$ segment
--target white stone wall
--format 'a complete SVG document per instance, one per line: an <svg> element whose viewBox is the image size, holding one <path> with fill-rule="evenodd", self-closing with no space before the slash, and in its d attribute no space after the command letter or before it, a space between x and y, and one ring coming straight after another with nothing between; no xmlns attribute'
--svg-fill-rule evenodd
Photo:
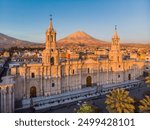
<svg viewBox="0 0 150 130"><path fill-rule="evenodd" d="M11 78L13 77L4 77L3 81L4 82L0 83L0 112L3 113L7 113L14 112L14 83Z"/></svg>

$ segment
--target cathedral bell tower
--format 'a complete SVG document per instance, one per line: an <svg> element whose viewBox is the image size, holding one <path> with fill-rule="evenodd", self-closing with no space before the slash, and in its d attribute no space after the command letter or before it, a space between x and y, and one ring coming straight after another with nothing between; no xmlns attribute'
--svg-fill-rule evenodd
<svg viewBox="0 0 150 130"><path fill-rule="evenodd" d="M56 44L56 33L53 27L52 20L52 18L50 18L50 25L46 33L46 46L44 52L43 50L42 58L42 62L43 64L58 65L58 54L59 56Z"/></svg>
<svg viewBox="0 0 150 130"><path fill-rule="evenodd" d="M115 31L114 35L112 39L111 49L109 53L109 60L117 62L121 62L122 60L122 54L120 48L120 38L118 36L117 30L117 26L115 26Z"/></svg>

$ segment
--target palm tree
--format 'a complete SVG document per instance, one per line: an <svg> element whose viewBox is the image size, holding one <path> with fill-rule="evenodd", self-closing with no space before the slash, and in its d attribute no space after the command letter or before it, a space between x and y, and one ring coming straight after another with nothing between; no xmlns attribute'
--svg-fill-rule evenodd
<svg viewBox="0 0 150 130"><path fill-rule="evenodd" d="M108 95L105 96L107 97L105 102L107 105L107 107L106 107L109 112L114 113L125 113L134 112L135 108L133 104L134 103L134 99L129 96L129 92L124 89L115 89Z"/></svg>
<svg viewBox="0 0 150 130"><path fill-rule="evenodd" d="M150 96L145 96L145 98L141 100L140 99L140 103L139 108L140 112L150 112Z"/></svg>
<svg viewBox="0 0 150 130"><path fill-rule="evenodd" d="M99 109L96 107L88 103L84 103L79 107L80 108L75 111L78 113L94 113L99 112Z"/></svg>
<svg viewBox="0 0 150 130"><path fill-rule="evenodd" d="M146 83L148 86L149 88L150 86L150 74L147 78L146 76Z"/></svg>

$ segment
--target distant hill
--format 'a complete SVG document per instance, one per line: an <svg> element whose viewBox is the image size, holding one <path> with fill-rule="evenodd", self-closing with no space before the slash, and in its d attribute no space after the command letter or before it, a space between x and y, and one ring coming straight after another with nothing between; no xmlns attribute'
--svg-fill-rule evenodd
<svg viewBox="0 0 150 130"><path fill-rule="evenodd" d="M109 45L109 46L111 45L110 42L108 42L94 38L88 34L84 32L79 31L74 33L66 37L57 41L57 46L59 47L63 46L66 47L77 46L98 47L105 47ZM44 48L45 46L45 44L44 43L40 43L32 42L21 40L8 36L4 34L0 33L0 48L8 48L15 47L22 48L26 47L35 48ZM123 43L122 46L125 47L137 47L141 48L143 47L150 48L150 44L133 43Z"/></svg>
<svg viewBox="0 0 150 130"><path fill-rule="evenodd" d="M61 46L102 46L108 44L108 42L96 39L97 38L94 38L88 34L84 32L79 31L77 32L76 32L72 34L71 34L68 36L64 38L59 40L57 43L59 43L56 45Z"/></svg>
<svg viewBox="0 0 150 130"><path fill-rule="evenodd" d="M38 47L43 46L42 44L38 44L33 42L25 41L14 38L1 33L0 34L0 48L4 48L17 47L23 48L24 47L32 47L30 48L34 47Z"/></svg>
<svg viewBox="0 0 150 130"><path fill-rule="evenodd" d="M150 43L144 44L146 43L122 43L121 46L124 47L134 47L141 48L145 48L149 49L150 47Z"/></svg>

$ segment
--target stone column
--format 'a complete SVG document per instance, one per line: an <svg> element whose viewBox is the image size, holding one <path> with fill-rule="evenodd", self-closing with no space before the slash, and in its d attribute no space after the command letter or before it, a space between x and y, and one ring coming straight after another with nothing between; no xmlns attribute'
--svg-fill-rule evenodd
<svg viewBox="0 0 150 130"><path fill-rule="evenodd" d="M3 112L6 112L6 101L7 103L6 98L6 87L3 92Z"/></svg>
<svg viewBox="0 0 150 130"><path fill-rule="evenodd" d="M23 98L27 98L27 94L26 89L27 91L26 86L26 81L27 83L26 79L27 75L26 76L26 72L25 70L24 78L24 82L23 86L24 86L23 92L24 94Z"/></svg>
<svg viewBox="0 0 150 130"><path fill-rule="evenodd" d="M106 66L107 72L107 84L109 84L109 60L107 63L107 68Z"/></svg>
<svg viewBox="0 0 150 130"><path fill-rule="evenodd" d="M98 73L98 82L97 84L99 87L100 83L100 63L98 66L98 71L97 69Z"/></svg>
<svg viewBox="0 0 150 130"><path fill-rule="evenodd" d="M66 64L67 70L65 70L65 75L67 80L67 84L65 90L65 91L69 92L67 91L70 91L69 84L69 72L70 70L69 65L69 61L67 61L67 66Z"/></svg>
<svg viewBox="0 0 150 130"><path fill-rule="evenodd" d="M1 112L3 112L4 103L3 105L4 102L3 99L4 101L3 94L3 87L1 90L1 107L0 105L1 109Z"/></svg>
<svg viewBox="0 0 150 130"><path fill-rule="evenodd" d="M4 91L2 87L1 92L1 112L3 112L4 104L4 98L3 95L4 97L3 92Z"/></svg>
<svg viewBox="0 0 150 130"><path fill-rule="evenodd" d="M7 114L8 110L8 104L9 104L8 100L8 96L7 92L8 90L6 89L8 89L5 85L5 101L4 99L5 105L4 104L5 108L4 110Z"/></svg>
<svg viewBox="0 0 150 130"><path fill-rule="evenodd" d="M43 83L44 71L43 73L44 69L42 64L41 71L41 75L40 73L41 77L41 81L40 90L40 95L43 96Z"/></svg>
<svg viewBox="0 0 150 130"><path fill-rule="evenodd" d="M9 87L8 96L8 100L9 104L8 108L8 112L13 112L11 111L12 107L12 94L11 96L12 90L11 91L12 87Z"/></svg>
<svg viewBox="0 0 150 130"><path fill-rule="evenodd" d="M59 66L57 64L57 74L56 75L57 87L58 94L62 93L61 92L61 86L59 82L59 67L58 69Z"/></svg>
<svg viewBox="0 0 150 130"><path fill-rule="evenodd" d="M11 93L12 97L11 95L11 101L12 105L11 108L11 112L14 112L15 105L15 101L14 98L15 100L14 91L14 85L11 89Z"/></svg>
<svg viewBox="0 0 150 130"><path fill-rule="evenodd" d="M80 88L82 88L82 62L81 62L80 75Z"/></svg>

